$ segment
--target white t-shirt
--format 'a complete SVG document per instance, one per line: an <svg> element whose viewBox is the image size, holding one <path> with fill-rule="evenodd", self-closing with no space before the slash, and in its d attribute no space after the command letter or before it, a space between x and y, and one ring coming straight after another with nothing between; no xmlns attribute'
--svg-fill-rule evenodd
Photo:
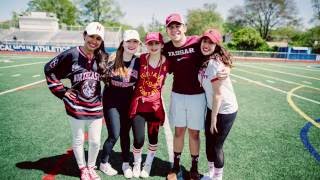
<svg viewBox="0 0 320 180"><path fill-rule="evenodd" d="M225 67L225 65L221 62L217 60L213 59L209 60L208 65L206 68L201 68L198 75L198 79L205 91L207 102L207 107L212 110L213 97L214 91L212 85L212 80L216 79L217 72L222 71ZM222 80L221 85L221 89L222 99L220 108L218 113L223 114L230 114L235 112L238 110L238 106L236 98L230 77L228 77L224 80Z"/></svg>

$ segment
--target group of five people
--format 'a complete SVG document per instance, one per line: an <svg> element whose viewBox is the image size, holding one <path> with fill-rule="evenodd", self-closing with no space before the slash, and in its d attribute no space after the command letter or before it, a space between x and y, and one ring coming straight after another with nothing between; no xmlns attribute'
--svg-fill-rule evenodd
<svg viewBox="0 0 320 180"><path fill-rule="evenodd" d="M119 173L110 164L110 157L113 147L120 136L120 141L123 173L126 178L139 177L145 178L149 177L152 165L158 146L158 137L159 131L165 120L165 114L162 96L164 82L168 73L173 73L173 81L169 113L169 122L175 130L173 144L174 161L171 169L168 173L167 179L176 179L180 172L180 159L184 144L185 131L189 133L189 146L192 162L190 172L190 179L201 179L198 170L198 163L200 144L200 137L199 132L204 129L206 138L206 151L209 169L208 178L213 179L222 179L224 162L223 145L235 119L238 107L229 74L232 63L229 53L222 46L222 38L220 32L214 29L209 29L201 36L186 36L186 25L180 14L174 13L166 17L166 32L171 41L164 43L162 34L158 32L150 32L146 34L145 41L147 52L137 56L141 43L138 32L134 30L125 30L123 38L115 54L110 56L104 50L104 28L99 22L93 22L88 25L83 33L84 45L72 48L58 55L45 65L45 73L48 86L52 93L64 101L67 114L71 116L72 144L74 154L81 173L81 179L101 179L95 171L96 160L100 149L100 140L103 116L105 120L108 132L108 137L104 142L99 169L110 177ZM147 134L149 143L147 155L144 163L142 163L142 149L145 137L145 125L147 129ZM84 149L84 137L86 124L88 128L88 163L85 162ZM130 133L131 127L134 137L132 150L134 158L133 167L130 166ZM71 88L64 86L60 79L71 79ZM102 95L101 91L100 80L105 84Z"/></svg>

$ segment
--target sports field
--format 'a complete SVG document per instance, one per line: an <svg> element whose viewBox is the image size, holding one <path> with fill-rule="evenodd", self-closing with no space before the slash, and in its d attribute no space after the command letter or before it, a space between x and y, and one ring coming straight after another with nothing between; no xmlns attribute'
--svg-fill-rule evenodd
<svg viewBox="0 0 320 180"><path fill-rule="evenodd" d="M238 116L227 140L224 147L225 153L225 180L276 180L281 179L296 180L320 180L320 64L313 64L274 62L235 62L231 76L239 104ZM0 179L47 179L78 179L79 175L71 148L71 132L67 116L62 102L51 94L44 81L43 66L51 57L14 56L0 55L0 123L1 141L0 152ZM166 126L160 132L159 147L151 174L150 179L164 179L170 166L172 143L171 129ZM121 174L111 178L104 175L99 171L102 179L124 179L121 170L120 145L118 141L115 147L111 163ZM202 174L207 171L207 164L204 145L204 135L201 131L201 150L199 164L199 170ZM182 163L186 178L191 163L187 139L182 157ZM172 79L170 75L166 82L165 101L168 109ZM105 126L102 132L102 143L108 137Z"/></svg>

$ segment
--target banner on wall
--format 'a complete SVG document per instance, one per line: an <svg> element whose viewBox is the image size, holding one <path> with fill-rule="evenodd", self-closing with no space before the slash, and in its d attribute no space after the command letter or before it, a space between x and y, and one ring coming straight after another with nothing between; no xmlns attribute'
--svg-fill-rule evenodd
<svg viewBox="0 0 320 180"><path fill-rule="evenodd" d="M74 46L64 46L46 45L34 45L16 44L0 43L0 51L10 51L15 52L13 51L20 52L50 52L59 53L64 51L73 47ZM117 50L116 47L105 47L105 49L108 53L112 53L116 51Z"/></svg>
<svg viewBox="0 0 320 180"><path fill-rule="evenodd" d="M44 45L32 45L14 44L0 44L0 51L12 51L29 52L58 52L56 53L62 52L66 50L71 48L71 46L62 46Z"/></svg>

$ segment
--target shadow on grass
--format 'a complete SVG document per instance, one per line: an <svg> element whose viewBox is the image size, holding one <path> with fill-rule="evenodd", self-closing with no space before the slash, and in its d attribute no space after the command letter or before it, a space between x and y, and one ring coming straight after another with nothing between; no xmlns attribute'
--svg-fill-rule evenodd
<svg viewBox="0 0 320 180"><path fill-rule="evenodd" d="M43 171L44 175L43 179L47 179L45 177L46 175L51 176L57 175L59 174L69 176L79 177L80 173L79 169L78 169L76 161L73 154L72 149L65 154L42 158L36 161L25 161L16 163L16 167L21 169L34 170L34 169Z"/></svg>
<svg viewBox="0 0 320 180"><path fill-rule="evenodd" d="M45 174L41 179L51 179L52 176L59 175L78 177L80 176L80 172L77 166L77 164L73 154L72 149L65 154L42 158L36 161L25 161L16 163L16 167L20 169L33 170L41 170ZM155 156L150 174L150 178L155 177L166 177L170 169L171 165L170 161L165 161ZM122 161L120 152L113 152L110 159L110 164L119 172L119 176L123 176L122 169ZM101 151L100 150L97 160L97 167L99 166L100 162ZM131 162L133 161L132 154L130 154ZM144 153L143 160L147 157ZM86 160L87 158L87 151L86 154ZM184 167L181 168L185 171Z"/></svg>

